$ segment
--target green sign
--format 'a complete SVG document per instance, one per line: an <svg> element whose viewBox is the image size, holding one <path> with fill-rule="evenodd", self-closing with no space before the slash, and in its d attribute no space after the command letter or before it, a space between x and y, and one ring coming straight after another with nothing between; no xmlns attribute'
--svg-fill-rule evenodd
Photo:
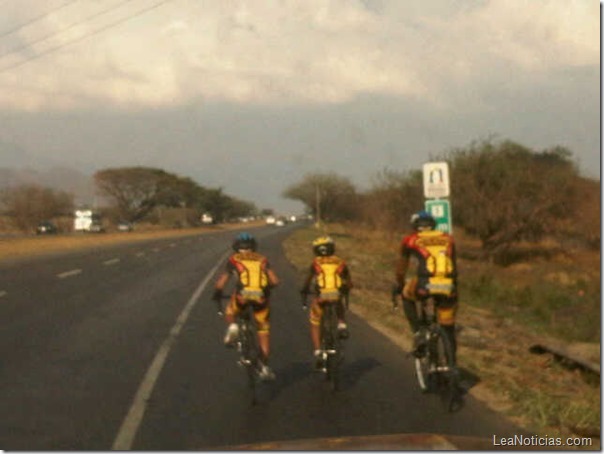
<svg viewBox="0 0 604 454"><path fill-rule="evenodd" d="M452 230L451 213L450 204L449 200L443 199L435 199L431 200L425 200L425 208L435 219L437 224L435 229L442 231L446 233L452 234Z"/></svg>

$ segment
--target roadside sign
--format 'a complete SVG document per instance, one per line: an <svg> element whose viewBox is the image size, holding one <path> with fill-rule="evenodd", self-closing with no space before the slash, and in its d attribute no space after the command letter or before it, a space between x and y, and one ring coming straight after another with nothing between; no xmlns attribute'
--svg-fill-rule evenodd
<svg viewBox="0 0 604 454"><path fill-rule="evenodd" d="M424 197L427 198L445 198L449 196L450 190L448 163L446 162L430 162L423 165L423 175Z"/></svg>
<svg viewBox="0 0 604 454"><path fill-rule="evenodd" d="M436 229L446 233L452 234L452 227L450 203L449 200L425 200L425 209L433 216L436 221Z"/></svg>

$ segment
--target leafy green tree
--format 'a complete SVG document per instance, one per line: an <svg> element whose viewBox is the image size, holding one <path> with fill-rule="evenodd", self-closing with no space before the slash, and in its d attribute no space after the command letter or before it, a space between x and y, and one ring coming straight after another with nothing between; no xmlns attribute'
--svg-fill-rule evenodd
<svg viewBox="0 0 604 454"><path fill-rule="evenodd" d="M485 141L447 154L451 167L451 196L456 223L465 228L468 233L475 235L481 240L483 249L488 257L501 260L512 245L523 240L536 241L555 229L556 221L564 218L573 212L578 174L576 167L571 160L571 154L567 149L559 147L537 152L511 141L496 143Z"/></svg>
<svg viewBox="0 0 604 454"><path fill-rule="evenodd" d="M143 218L153 210L158 204L175 203L175 194L173 184L178 178L160 169L141 167L127 167L123 168L110 168L95 172L94 179L100 193L111 201L123 219L134 222Z"/></svg>
<svg viewBox="0 0 604 454"><path fill-rule="evenodd" d="M423 200L422 173L418 171L401 172L390 169L386 169L376 175L371 189L364 194L361 199L362 215L362 221L369 226L392 232L398 232L408 229L410 216L415 212L423 208Z"/></svg>
<svg viewBox="0 0 604 454"><path fill-rule="evenodd" d="M354 218L356 213L357 193L356 189L349 179L340 176L332 172L333 173L319 173L307 174L301 182L290 186L283 192L283 196L288 199L297 200L303 203L309 212L318 220L336 221L347 220Z"/></svg>

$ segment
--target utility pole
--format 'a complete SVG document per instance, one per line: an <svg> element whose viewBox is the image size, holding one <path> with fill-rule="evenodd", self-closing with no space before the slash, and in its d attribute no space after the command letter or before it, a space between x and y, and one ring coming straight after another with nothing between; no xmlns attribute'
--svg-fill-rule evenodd
<svg viewBox="0 0 604 454"><path fill-rule="evenodd" d="M321 195L320 191L319 184L315 183L315 199L316 207L315 205L316 220L315 225L318 229L319 228L321 224L321 211L320 207L321 199Z"/></svg>

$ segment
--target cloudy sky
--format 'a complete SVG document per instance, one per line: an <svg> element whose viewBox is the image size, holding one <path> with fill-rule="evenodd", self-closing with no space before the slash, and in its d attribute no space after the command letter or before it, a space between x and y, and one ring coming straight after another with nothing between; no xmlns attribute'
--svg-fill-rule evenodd
<svg viewBox="0 0 604 454"><path fill-rule="evenodd" d="M433 155L489 137L511 139L538 150L558 145L569 147L586 177L600 177L600 3L591 0L0 0L0 167L70 167L89 174L106 167L138 165L160 167L211 187L221 186L231 195L282 211L296 210L300 204L280 198L284 189L311 171L334 171L349 178L362 189L384 168L406 170L419 168Z"/></svg>

